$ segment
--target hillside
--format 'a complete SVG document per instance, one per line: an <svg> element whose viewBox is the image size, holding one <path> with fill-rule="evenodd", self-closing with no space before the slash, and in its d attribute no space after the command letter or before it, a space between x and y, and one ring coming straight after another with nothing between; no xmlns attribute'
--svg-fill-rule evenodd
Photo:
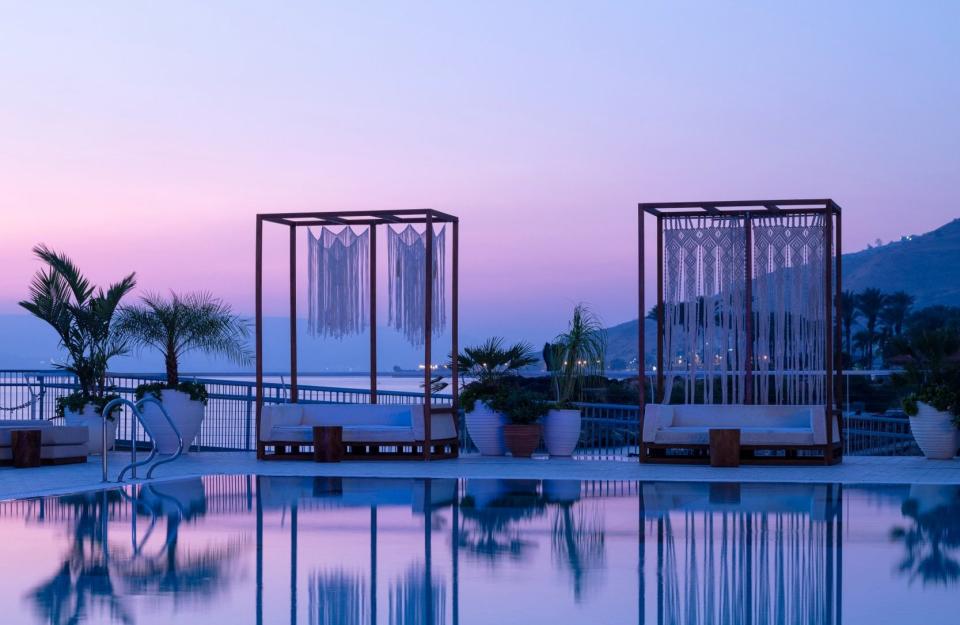
<svg viewBox="0 0 960 625"><path fill-rule="evenodd" d="M853 253L843 255L843 286L845 290L859 291L868 287L875 287L887 292L902 290L915 296L917 308L935 305L960 306L960 218L926 234L904 237L899 241ZM608 360L620 359L629 362L636 357L637 321L633 320L608 329ZM656 350L656 323L648 319L645 325L648 363L654 361Z"/></svg>

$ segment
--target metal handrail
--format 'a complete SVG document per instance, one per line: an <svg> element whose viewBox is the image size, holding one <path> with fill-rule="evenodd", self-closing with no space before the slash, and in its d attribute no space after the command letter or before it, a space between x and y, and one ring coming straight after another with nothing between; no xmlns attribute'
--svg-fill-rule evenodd
<svg viewBox="0 0 960 625"><path fill-rule="evenodd" d="M110 412L122 405L128 406L135 417L132 422L131 433L131 462L121 470L118 475L117 482L122 482L127 471L131 471L131 477L136 478L136 468L150 464L158 454L156 436L143 418L142 410L144 405L149 402L155 403L159 408L161 413L176 436L178 445L176 452L155 462L147 471L146 479L150 479L155 469L162 464L172 462L181 456L183 449L183 440L180 432L160 401L153 397L147 396L135 403L126 398L116 398L107 403L102 412L102 417L105 423ZM146 460L137 463L136 456L137 447L136 434L136 424L138 420L150 438L152 445L151 451ZM105 425L102 429L102 482L109 482L107 449L108 445L107 429Z"/></svg>

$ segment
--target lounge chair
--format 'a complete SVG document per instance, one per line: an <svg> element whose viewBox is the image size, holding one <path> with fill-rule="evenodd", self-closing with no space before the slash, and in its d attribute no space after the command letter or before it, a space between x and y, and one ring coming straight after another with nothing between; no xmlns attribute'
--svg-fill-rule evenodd
<svg viewBox="0 0 960 625"><path fill-rule="evenodd" d="M710 428L740 429L741 458L743 462L769 463L786 462L838 463L842 455L838 420L833 418L829 443L826 432L825 406L821 405L760 405L650 404L645 407L643 420L641 459L651 462L709 462L709 450Z"/></svg>
<svg viewBox="0 0 960 625"><path fill-rule="evenodd" d="M12 431L17 430L37 429L41 431L41 440L40 459L42 464L59 464L82 463L87 461L89 432L88 427L64 426L56 425L47 420L12 420L0 422L0 464L11 464L13 460L12 447Z"/></svg>
<svg viewBox="0 0 960 625"><path fill-rule="evenodd" d="M265 404L262 409L258 446L259 456L265 458L312 458L312 454L304 453L300 448L313 445L313 426L343 426L344 456L356 460L362 458L418 459L423 458L424 433L423 405L335 404L303 403ZM431 411L431 458L445 458L456 457L458 453L457 431L450 408L435 407ZM273 453L268 455L267 451L272 448Z"/></svg>

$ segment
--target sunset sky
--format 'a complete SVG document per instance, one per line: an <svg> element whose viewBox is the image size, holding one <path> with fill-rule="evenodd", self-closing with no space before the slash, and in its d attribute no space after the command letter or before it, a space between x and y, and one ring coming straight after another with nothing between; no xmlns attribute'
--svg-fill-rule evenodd
<svg viewBox="0 0 960 625"><path fill-rule="evenodd" d="M15 313L36 265L29 248L40 241L68 252L99 282L136 270L144 289L210 290L252 314L254 216L258 211L368 209L432 207L461 216L463 324L469 333L541 337L560 330L574 303L586 300L610 325L636 317L636 202L833 196L845 210L845 249L932 229L960 215L955 191L960 177L960 2L846 2L402 3L128 2L0 2L0 313ZM284 312L282 234L268 241L269 314Z"/></svg>

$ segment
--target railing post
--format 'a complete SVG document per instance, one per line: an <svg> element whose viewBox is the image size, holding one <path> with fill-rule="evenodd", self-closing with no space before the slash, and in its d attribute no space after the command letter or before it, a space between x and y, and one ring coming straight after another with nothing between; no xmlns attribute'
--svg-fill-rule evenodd
<svg viewBox="0 0 960 625"><path fill-rule="evenodd" d="M251 432L253 400L253 387L248 386L246 396L246 408L244 434L244 450L250 451L251 447Z"/></svg>
<svg viewBox="0 0 960 625"><path fill-rule="evenodd" d="M44 376L38 374L37 378L38 384L38 397L37 402L39 406L38 409L38 418L42 421L45 417L44 405L46 390L44 380Z"/></svg>

